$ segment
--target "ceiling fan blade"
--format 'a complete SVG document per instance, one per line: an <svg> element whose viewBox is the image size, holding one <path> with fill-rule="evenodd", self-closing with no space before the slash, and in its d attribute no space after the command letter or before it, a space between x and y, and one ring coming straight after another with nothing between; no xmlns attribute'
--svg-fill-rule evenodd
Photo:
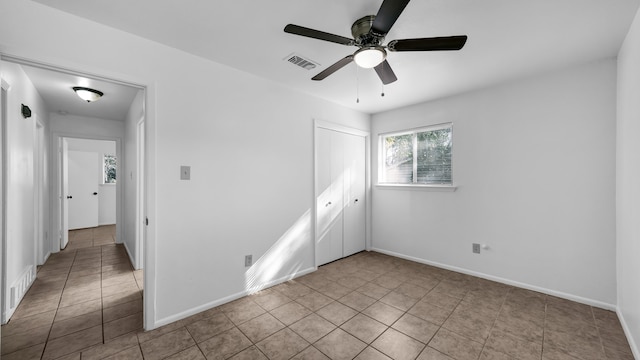
<svg viewBox="0 0 640 360"><path fill-rule="evenodd" d="M289 24L285 26L284 31L288 33L317 39L336 43L346 45L354 45L354 40L352 39L337 35L296 25Z"/></svg>
<svg viewBox="0 0 640 360"><path fill-rule="evenodd" d="M370 31L380 36L385 36L389 31L409 2L409 0L384 0L376 16Z"/></svg>
<svg viewBox="0 0 640 360"><path fill-rule="evenodd" d="M312 80L316 80L317 81L322 80L353 61L353 55L349 55L335 63L324 70L312 78Z"/></svg>
<svg viewBox="0 0 640 360"><path fill-rule="evenodd" d="M424 38L408 39L394 40L388 43L387 48L391 51L436 51L459 50L464 46L467 40L467 35L461 35L459 36Z"/></svg>
<svg viewBox="0 0 640 360"><path fill-rule="evenodd" d="M397 79L396 75L395 74L389 64L387 60L385 60L374 68L384 85L386 85L396 81Z"/></svg>

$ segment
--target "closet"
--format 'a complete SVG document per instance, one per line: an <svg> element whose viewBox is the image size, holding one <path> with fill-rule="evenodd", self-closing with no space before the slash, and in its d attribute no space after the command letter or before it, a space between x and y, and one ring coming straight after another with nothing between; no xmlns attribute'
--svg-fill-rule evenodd
<svg viewBox="0 0 640 360"><path fill-rule="evenodd" d="M318 266L356 253L365 249L366 225L366 137L342 131L321 127L316 127L316 201L317 211L316 244L317 262Z"/></svg>

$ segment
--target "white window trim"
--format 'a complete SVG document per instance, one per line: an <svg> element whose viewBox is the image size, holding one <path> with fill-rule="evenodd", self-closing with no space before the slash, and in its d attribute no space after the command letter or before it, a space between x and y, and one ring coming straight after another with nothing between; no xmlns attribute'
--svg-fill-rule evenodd
<svg viewBox="0 0 640 360"><path fill-rule="evenodd" d="M375 187L379 189L414 190L418 190L440 192L452 192L456 191L457 187L455 184L423 184L417 183L405 184L383 183L380 182L384 169L382 165L384 160L384 148L383 139L388 136L398 136L420 132L441 130L442 129L451 128L453 133L453 122L448 122L427 126L414 128L401 131L397 131L381 133L378 134L378 169L377 182ZM414 161L414 172L417 165ZM452 148L452 158L454 151ZM414 142L414 147L417 146Z"/></svg>

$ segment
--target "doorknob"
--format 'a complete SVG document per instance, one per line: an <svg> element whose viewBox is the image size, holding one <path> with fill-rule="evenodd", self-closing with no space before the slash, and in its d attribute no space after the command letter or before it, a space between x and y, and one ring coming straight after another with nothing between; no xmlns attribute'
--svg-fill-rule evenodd
<svg viewBox="0 0 640 360"><path fill-rule="evenodd" d="M354 201L354 203L357 203L358 201L357 197Z"/></svg>
<svg viewBox="0 0 640 360"><path fill-rule="evenodd" d="M324 206L327 207L333 203L329 202Z"/></svg>
<svg viewBox="0 0 640 360"><path fill-rule="evenodd" d="M67 199L72 199L72 196L68 196L70 195L66 196Z"/></svg>
<svg viewBox="0 0 640 360"><path fill-rule="evenodd" d="M93 195L97 195L98 193L97 192L93 192Z"/></svg>

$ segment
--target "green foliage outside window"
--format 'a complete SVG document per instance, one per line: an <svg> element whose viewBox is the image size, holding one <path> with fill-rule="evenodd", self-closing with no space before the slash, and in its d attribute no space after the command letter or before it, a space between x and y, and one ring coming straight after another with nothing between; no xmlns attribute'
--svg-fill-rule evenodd
<svg viewBox="0 0 640 360"><path fill-rule="evenodd" d="M117 163L115 155L110 155L104 154L104 184L116 183L116 175Z"/></svg>

